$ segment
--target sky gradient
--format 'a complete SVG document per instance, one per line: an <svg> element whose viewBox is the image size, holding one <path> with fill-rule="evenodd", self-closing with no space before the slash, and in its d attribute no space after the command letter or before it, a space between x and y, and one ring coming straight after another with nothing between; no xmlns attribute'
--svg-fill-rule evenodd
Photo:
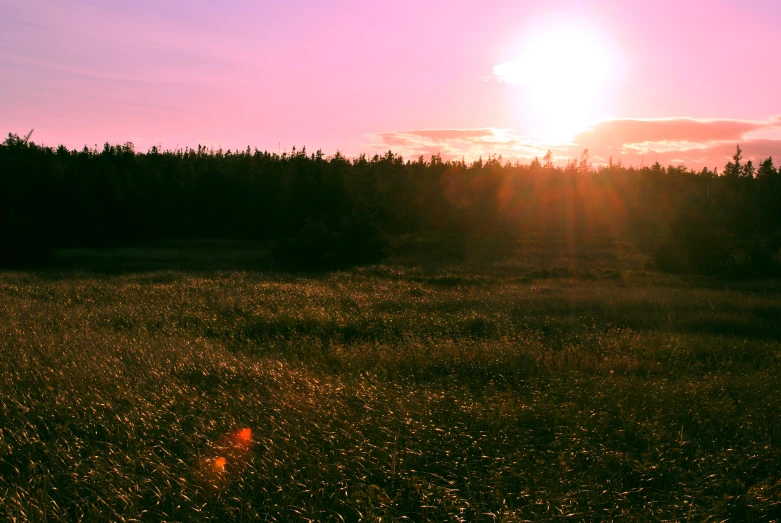
<svg viewBox="0 0 781 523"><path fill-rule="evenodd" d="M327 0L229 1L224 5L198 0L137 0L12 1L0 0L0 132L24 134L34 127L34 141L48 145L64 144L72 148L133 141L137 149L208 146L288 151L294 146L353 155L391 150L411 158L440 152L444 158L474 158L491 154L524 161L551 149L560 164L588 147L595 163L607 162L609 156L633 165L655 162L722 168L739 142L747 159L781 158L781 3L776 0L578 1L530 0L465 2L397 0L393 2Z"/></svg>

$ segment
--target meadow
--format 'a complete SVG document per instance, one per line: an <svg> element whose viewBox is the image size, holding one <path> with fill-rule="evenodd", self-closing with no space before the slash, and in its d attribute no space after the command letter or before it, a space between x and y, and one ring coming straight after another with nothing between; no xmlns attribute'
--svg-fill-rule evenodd
<svg viewBox="0 0 781 523"><path fill-rule="evenodd" d="M215 242L159 243L148 248L59 251L49 267L0 270L0 519L8 521L582 521L781 521L781 281L773 279L726 280L714 277L662 274L628 242L605 237L582 246L565 237L511 241L442 241L420 236L394 237L391 256L381 263L331 272L283 272L259 245Z"/></svg>

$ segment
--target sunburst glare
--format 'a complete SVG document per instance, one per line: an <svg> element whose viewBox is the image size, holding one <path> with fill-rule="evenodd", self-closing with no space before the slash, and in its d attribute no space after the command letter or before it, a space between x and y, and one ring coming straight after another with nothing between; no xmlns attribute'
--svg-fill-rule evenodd
<svg viewBox="0 0 781 523"><path fill-rule="evenodd" d="M523 120L534 129L535 138L550 144L561 144L569 142L575 135L602 117L605 87L613 79L616 67L616 59L609 45L596 33L578 25L564 26L538 33L523 43L517 59L498 64L493 71L498 80L521 86Z"/></svg>

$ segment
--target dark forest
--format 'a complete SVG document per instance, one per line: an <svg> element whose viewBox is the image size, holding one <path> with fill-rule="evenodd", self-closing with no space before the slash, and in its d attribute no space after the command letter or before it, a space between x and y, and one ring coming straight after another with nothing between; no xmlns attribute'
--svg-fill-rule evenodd
<svg viewBox="0 0 781 523"><path fill-rule="evenodd" d="M550 154L529 164L513 163L498 156L471 162L442 160L439 156L407 160L393 153L349 159L339 153L326 158L320 150L310 155L304 148L280 155L267 152L195 149L136 153L131 143L79 151L41 146L11 133L0 148L0 230L3 260L14 263L44 260L55 248L132 246L162 239L217 239L271 241L277 268L327 269L374 262L384 257L388 236L424 232L442 233L454 238L513 239L532 232L540 236L567 234L574 248L597 236L629 238L664 271L756 277L781 272L781 175L770 157L757 166L742 159L741 147L723 169L690 170L684 166L626 167L620 161L594 167L587 153L563 167L554 167Z"/></svg>

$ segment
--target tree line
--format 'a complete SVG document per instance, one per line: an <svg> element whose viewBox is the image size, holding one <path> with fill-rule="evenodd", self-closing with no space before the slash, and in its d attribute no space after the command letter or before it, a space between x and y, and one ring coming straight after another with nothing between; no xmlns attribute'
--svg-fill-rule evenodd
<svg viewBox="0 0 781 523"><path fill-rule="evenodd" d="M271 242L279 266L327 268L379 261L386 253L388 236L434 231L460 238L507 239L534 233L542 236L568 234L576 245L601 234L632 238L663 270L755 276L781 273L781 175L770 157L757 166L743 161L741 148L723 170L690 170L683 166L626 167L619 162L594 168L586 150L581 158L562 167L553 166L551 153L528 164L504 161L500 155L471 162L442 160L439 155L409 161L394 153L353 158L294 149L289 153L196 149L136 152L131 143L75 150L42 146L12 133L0 146L0 256L5 262L44 259L48 253L61 248L135 245L162 239L209 238Z"/></svg>

